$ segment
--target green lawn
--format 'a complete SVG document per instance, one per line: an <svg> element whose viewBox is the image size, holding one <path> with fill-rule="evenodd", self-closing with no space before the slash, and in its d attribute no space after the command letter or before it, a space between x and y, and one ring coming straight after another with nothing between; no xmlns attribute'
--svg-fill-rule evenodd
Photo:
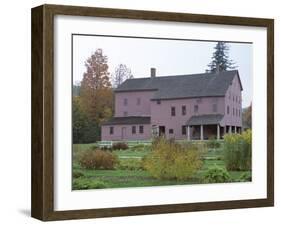
<svg viewBox="0 0 281 226"><path fill-rule="evenodd" d="M185 181L167 180L154 179L148 172L142 169L141 164L142 157L146 156L151 151L149 146L143 147L131 148L127 150L112 151L118 156L120 163L116 170L89 170L81 168L77 160L77 156L82 152L87 150L96 144L75 144L73 147L73 189L109 188L134 187L151 186L172 185L195 184L202 183L202 176L210 166L217 165L223 167L225 166L222 156L222 149L211 149L206 153L204 154L203 167L190 179ZM229 171L232 181L236 180L246 171Z"/></svg>

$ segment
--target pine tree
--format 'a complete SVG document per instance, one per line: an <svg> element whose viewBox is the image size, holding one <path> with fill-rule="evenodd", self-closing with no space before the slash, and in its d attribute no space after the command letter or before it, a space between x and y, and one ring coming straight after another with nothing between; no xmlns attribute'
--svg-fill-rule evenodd
<svg viewBox="0 0 281 226"><path fill-rule="evenodd" d="M215 51L214 52L212 58L212 60L209 65L208 63L208 70L207 68L206 72L212 72L225 71L229 69L235 69L236 67L233 61L229 59L229 57L228 53L229 49L228 45L224 42L220 42L222 41L218 42L214 48Z"/></svg>

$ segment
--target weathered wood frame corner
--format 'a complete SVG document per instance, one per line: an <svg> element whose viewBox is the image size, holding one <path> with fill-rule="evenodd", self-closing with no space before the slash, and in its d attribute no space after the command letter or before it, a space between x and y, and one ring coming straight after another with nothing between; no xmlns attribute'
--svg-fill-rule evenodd
<svg viewBox="0 0 281 226"><path fill-rule="evenodd" d="M274 206L274 21L270 19L203 15L145 11L83 7L52 5L43 5L32 9L32 122L32 188L31 213L32 217L45 221L57 220L108 217L134 215L195 211L212 210L255 207ZM232 201L207 202L203 203L186 203L166 205L111 208L83 210L54 211L54 179L53 144L54 106L53 102L54 92L54 64L53 60L54 46L54 15L92 16L101 17L137 19L145 20L168 21L187 22L230 25L252 26L263 27L267 28L267 141L267 199L255 199Z"/></svg>

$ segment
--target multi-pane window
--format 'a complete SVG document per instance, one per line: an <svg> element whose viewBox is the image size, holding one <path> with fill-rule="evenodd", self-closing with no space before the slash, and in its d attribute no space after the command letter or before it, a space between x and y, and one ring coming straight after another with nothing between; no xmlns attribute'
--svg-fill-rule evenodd
<svg viewBox="0 0 281 226"><path fill-rule="evenodd" d="M110 127L110 135L114 134L114 127Z"/></svg>
<svg viewBox="0 0 281 226"><path fill-rule="evenodd" d="M140 105L141 103L141 98L137 98L137 105Z"/></svg>
<svg viewBox="0 0 281 226"><path fill-rule="evenodd" d="M132 134L136 134L136 126L132 126Z"/></svg>
<svg viewBox="0 0 281 226"><path fill-rule="evenodd" d="M127 106L128 104L128 99L126 98L124 98L123 102L124 106Z"/></svg>
<svg viewBox="0 0 281 226"><path fill-rule="evenodd" d="M198 105L194 105L194 113L197 113L199 109Z"/></svg>
<svg viewBox="0 0 281 226"><path fill-rule="evenodd" d="M175 107L171 107L171 116L175 116L176 115L176 111Z"/></svg>
<svg viewBox="0 0 281 226"><path fill-rule="evenodd" d="M227 106L227 114L230 114L230 108L231 107Z"/></svg>
<svg viewBox="0 0 281 226"><path fill-rule="evenodd" d="M239 118L240 116L240 108L239 110Z"/></svg>
<svg viewBox="0 0 281 226"><path fill-rule="evenodd" d="M186 135L186 126L184 124L182 127L182 135Z"/></svg>
<svg viewBox="0 0 281 226"><path fill-rule="evenodd" d="M235 115L235 109L233 107L233 115Z"/></svg>
<svg viewBox="0 0 281 226"><path fill-rule="evenodd" d="M213 104L212 108L213 112L217 112L217 104Z"/></svg>
<svg viewBox="0 0 281 226"><path fill-rule="evenodd" d="M169 134L173 134L174 132L174 130L173 129L169 129Z"/></svg>
<svg viewBox="0 0 281 226"><path fill-rule="evenodd" d="M144 129L143 126L139 126L139 133L142 134L143 134Z"/></svg>
<svg viewBox="0 0 281 226"><path fill-rule="evenodd" d="M186 106L182 106L182 115L186 115Z"/></svg>

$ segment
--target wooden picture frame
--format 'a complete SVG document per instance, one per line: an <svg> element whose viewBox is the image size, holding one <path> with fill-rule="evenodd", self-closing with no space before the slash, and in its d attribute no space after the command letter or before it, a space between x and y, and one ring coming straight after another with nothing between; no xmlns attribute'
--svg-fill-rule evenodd
<svg viewBox="0 0 281 226"><path fill-rule="evenodd" d="M52 5L43 5L32 9L32 118L32 190L31 213L32 217L45 221L58 220L91 218L153 214L227 209L274 206L274 19L269 19L238 17L191 14L115 9ZM93 17L118 18L146 20L213 24L224 25L233 25L263 27L267 29L267 161L267 198L263 199L255 199L228 201L207 202L193 203L183 203L164 205L143 206L114 208L82 209L63 211L54 211L54 140L53 136L54 130L54 25L54 15L64 15Z"/></svg>

